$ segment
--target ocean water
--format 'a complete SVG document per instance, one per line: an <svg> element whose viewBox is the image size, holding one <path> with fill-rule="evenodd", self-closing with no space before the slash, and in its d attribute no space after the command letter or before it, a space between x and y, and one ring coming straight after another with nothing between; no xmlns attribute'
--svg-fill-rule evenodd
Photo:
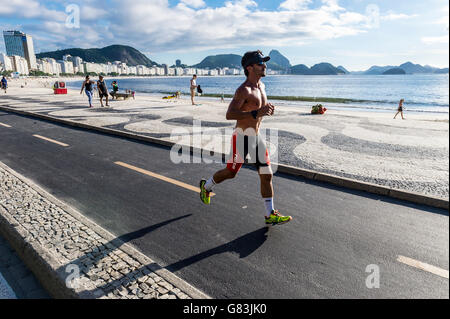
<svg viewBox="0 0 450 319"><path fill-rule="evenodd" d="M331 76L308 76L296 75L268 76L263 79L268 96L280 97L277 102L293 105L313 105L315 102L293 101L284 101L286 97L306 97L315 98L319 103L321 97L346 99L345 103L339 102L323 102L322 104L331 109L343 108L348 109L378 111L387 111L391 112L396 109L401 98L405 99L404 106L406 110L412 112L449 113L449 74L414 74L412 75L353 75ZM107 77L106 81L109 89L112 81L117 80L121 91L131 89L138 93L153 94L167 94L171 92L180 91L185 94L189 94L190 77L149 77L133 79L111 78ZM245 76L232 76L206 77L199 76L196 83L202 86L204 94L233 94L240 84L245 80ZM82 82L76 81L67 84L73 88L80 88Z"/></svg>

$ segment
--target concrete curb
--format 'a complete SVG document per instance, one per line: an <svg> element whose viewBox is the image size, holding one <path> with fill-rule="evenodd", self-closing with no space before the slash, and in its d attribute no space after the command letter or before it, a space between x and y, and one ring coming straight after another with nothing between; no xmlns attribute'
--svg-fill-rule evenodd
<svg viewBox="0 0 450 319"><path fill-rule="evenodd" d="M57 261L57 259L50 254L37 241L31 241L27 230L15 222L7 213L3 213L3 209L0 205L0 232L8 241L15 250L24 263L29 267L49 294L55 298L70 299L93 299L97 298L95 291L80 289L67 288L65 281L68 275L64 270L65 265ZM151 259L129 244L122 241L65 203L51 195L33 182L0 162L0 167L29 186L40 195L57 206L88 227L109 242L115 241L120 249L140 262L145 265L162 278L194 299L210 299L212 298L186 282L172 273L163 268Z"/></svg>
<svg viewBox="0 0 450 319"><path fill-rule="evenodd" d="M19 257L35 276L40 283L44 288L53 298L62 299L77 299L80 297L74 291L66 287L64 280L60 271L62 265L37 243L27 241L29 234L24 228L8 216L2 213L2 209L0 206L0 233L9 243L16 252Z"/></svg>
<svg viewBox="0 0 450 319"><path fill-rule="evenodd" d="M416 204L420 204L447 210L449 209L449 200L444 199L411 192L394 189L387 187L323 173L313 171L282 164L274 163L278 167L277 172L327 183L350 189L358 190L402 200L408 201ZM176 145L176 143L132 133L125 132L113 129L100 127L58 118L27 111L19 110L8 107L0 106L0 110L3 111L37 118L58 123L108 134L170 147ZM189 146L191 154L201 154L204 150ZM225 161L227 155L222 153L216 153L215 155Z"/></svg>

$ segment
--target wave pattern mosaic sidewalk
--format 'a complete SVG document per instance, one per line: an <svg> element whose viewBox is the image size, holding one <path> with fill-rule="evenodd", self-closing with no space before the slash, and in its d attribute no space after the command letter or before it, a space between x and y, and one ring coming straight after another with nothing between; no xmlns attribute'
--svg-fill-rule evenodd
<svg viewBox="0 0 450 319"><path fill-rule="evenodd" d="M8 233L10 238L15 238L16 246L29 248L39 256L40 263L45 265L39 267L24 250L21 257L30 267L36 267L33 271L39 273L41 268L50 269L50 275L42 273L41 282L54 297L63 298L139 299L172 299L209 298L209 297L158 265L149 258L124 242L122 237L115 237L65 204L55 198L27 179L0 162L0 233Z"/></svg>
<svg viewBox="0 0 450 319"><path fill-rule="evenodd" d="M278 138L278 159L279 163L392 188L449 200L449 137L448 116L423 114L408 114L405 121L392 119L393 115L386 113L339 111L328 110L324 116L314 116L308 113L308 109L285 105L277 108L274 116L263 120L261 128L277 130ZM1 96L0 105L100 127L110 128L141 135L170 141L172 132L176 129L183 129L189 137L194 136L193 121L201 121L201 132L204 136L223 135L223 144L218 147L228 152L230 136L226 135L233 126L235 121L225 121L225 115L228 104L205 99L201 101L202 105L193 107L186 99L165 101L155 96L137 96L135 100L111 101L111 108L85 108L86 100L78 92L70 91L68 96L51 96L46 89L29 89L26 95L17 94L22 89L16 89L6 96ZM211 147L211 143L207 140L200 146L207 149Z"/></svg>

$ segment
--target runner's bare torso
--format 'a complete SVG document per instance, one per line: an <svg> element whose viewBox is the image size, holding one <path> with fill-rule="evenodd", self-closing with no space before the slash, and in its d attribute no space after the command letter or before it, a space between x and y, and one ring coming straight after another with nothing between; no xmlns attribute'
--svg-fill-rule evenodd
<svg viewBox="0 0 450 319"><path fill-rule="evenodd" d="M232 120L237 120L236 127L241 129L244 131L250 128L257 134L259 130L263 115L273 115L273 106L267 103L267 97L264 84L260 81L255 84L247 80L237 89L234 97L228 109L227 115L227 119ZM252 111L258 111L258 115L256 119L249 113Z"/></svg>

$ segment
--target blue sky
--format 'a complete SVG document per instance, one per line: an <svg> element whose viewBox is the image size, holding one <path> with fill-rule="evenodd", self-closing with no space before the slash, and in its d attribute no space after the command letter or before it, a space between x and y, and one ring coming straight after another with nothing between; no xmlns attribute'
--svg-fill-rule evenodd
<svg viewBox="0 0 450 319"><path fill-rule="evenodd" d="M341 65L352 71L364 70L373 65L398 65L407 61L439 67L448 67L449 46L449 7L447 1L439 0L415 1L363 0L152 0L7 0L8 4L0 6L0 30L17 29L33 36L36 52L75 47L87 48L102 47L113 44L121 44L133 46L158 63L174 64L177 58L187 65L199 63L206 55L232 53L242 55L246 50L262 49L265 54L276 48L294 64L305 64L309 66L322 62L330 62L336 66ZM79 12L79 25L73 10L66 10L70 4ZM0 52L5 52L4 43L0 40Z"/></svg>

